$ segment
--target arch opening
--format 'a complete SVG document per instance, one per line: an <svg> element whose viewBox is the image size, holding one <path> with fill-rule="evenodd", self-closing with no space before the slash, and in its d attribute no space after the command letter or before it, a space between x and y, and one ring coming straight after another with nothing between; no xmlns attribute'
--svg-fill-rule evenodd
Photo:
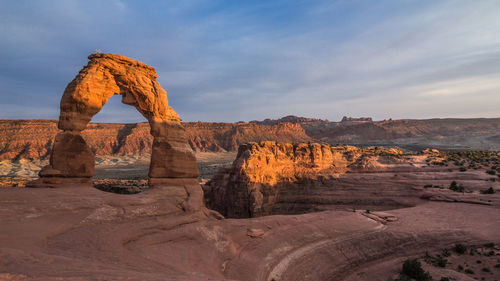
<svg viewBox="0 0 500 281"><path fill-rule="evenodd" d="M150 163L152 139L149 133L149 126L146 119L137 111L135 107L122 103L122 96L115 94L109 98L101 110L91 119L91 123L82 132L84 136L95 155L95 169L94 176L91 178L93 187L103 191L121 194L136 194L148 189L148 172ZM100 136L105 135L115 140L111 144L107 143Z"/></svg>

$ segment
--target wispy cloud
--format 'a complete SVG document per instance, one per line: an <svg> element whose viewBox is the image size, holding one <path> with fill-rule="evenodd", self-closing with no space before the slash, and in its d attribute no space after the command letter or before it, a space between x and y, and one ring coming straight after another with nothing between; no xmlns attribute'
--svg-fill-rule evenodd
<svg viewBox="0 0 500 281"><path fill-rule="evenodd" d="M160 83L167 89L170 104L187 120L239 121L295 114L336 120L345 115L370 115L376 118L420 118L453 116L500 117L500 2L488 1L379 1L373 3L364 1L209 1L202 0L182 1L86 1L68 0L48 6L29 1L2 2L0 37L0 61L0 79L2 83L0 111L10 105L29 108L34 102L57 113L56 101L66 85L86 62L86 56L97 49L129 56L143 61L157 68ZM96 120L106 121L116 115L124 119L131 115L122 108L105 109ZM19 114L4 114L1 118L19 118ZM27 117L39 117L40 113L22 113Z"/></svg>

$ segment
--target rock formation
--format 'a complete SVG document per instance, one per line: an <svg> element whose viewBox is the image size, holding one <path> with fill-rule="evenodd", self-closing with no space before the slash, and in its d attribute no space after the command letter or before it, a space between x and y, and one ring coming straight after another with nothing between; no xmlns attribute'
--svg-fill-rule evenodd
<svg viewBox="0 0 500 281"><path fill-rule="evenodd" d="M316 143L300 144L267 142L251 143L240 146L237 157L231 168L221 170L205 187L208 205L230 217L249 217L280 213L300 213L314 209L314 201L309 205L304 201L319 194L311 191L316 184L311 182L320 182L332 179L333 175L345 173L349 170L357 170L356 164L362 165L361 169L384 170L387 166L378 164L378 155L384 152L393 155L401 155L401 151L395 149L391 151L383 150L370 152L350 146L342 146L332 147L328 145ZM292 202L284 202L288 200Z"/></svg>
<svg viewBox="0 0 500 281"><path fill-rule="evenodd" d="M443 158L438 150L416 153L404 153L400 149L375 147L361 148L350 146L331 146L317 143L301 144L262 142L241 145L236 159L230 168L221 169L204 187L207 206L220 212L227 217L249 217L279 214L293 214L336 209L346 210L359 209L384 210L417 205L422 197L428 200L432 197L441 200L439 196L447 197L447 200L458 200L448 193L442 194L425 194L424 186L441 190L448 187L453 180L465 180L469 187L474 186L475 190L485 189L492 183L488 181L488 175L484 171L475 173L465 174L459 171L458 167ZM471 199L463 196L462 201Z"/></svg>
<svg viewBox="0 0 500 281"><path fill-rule="evenodd" d="M350 117L344 116L341 121L341 123L350 121L353 122L373 122L373 119L370 117L358 117L360 118Z"/></svg>
<svg viewBox="0 0 500 281"><path fill-rule="evenodd" d="M246 123L235 124L230 123L182 122L188 143L193 150L203 152L214 152L237 151L239 145L250 142L256 142L267 140L297 143L311 141L301 126L297 124L284 123L268 126ZM51 120L0 120L0 160L11 160L16 161L21 159L38 160L49 159L55 137L58 133L57 121ZM126 124L90 123L80 134L96 156L128 156L151 155L153 140L148 123Z"/></svg>
<svg viewBox="0 0 500 281"><path fill-rule="evenodd" d="M122 56L110 54L94 54L89 56L90 61L68 85L65 90L60 103L60 115L58 126L61 131L56 135L50 159L50 164L39 171L40 178L29 186L34 187L56 187L74 184L88 184L94 172L94 155L81 134L94 115L98 113L110 97L116 94L121 94L123 103L134 106L149 122L151 135L153 136L152 153L149 175L150 179L150 187L157 187L168 186L175 196L183 199L178 205L189 211L199 211L203 207L202 190L196 180L199 174L194 154L187 142L185 131L176 112L168 105L167 96L165 91L156 80L157 75L154 69L142 63Z"/></svg>

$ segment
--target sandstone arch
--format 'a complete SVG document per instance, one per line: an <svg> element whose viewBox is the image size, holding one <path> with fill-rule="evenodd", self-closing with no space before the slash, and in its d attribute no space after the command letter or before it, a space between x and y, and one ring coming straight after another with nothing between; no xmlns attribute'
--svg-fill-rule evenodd
<svg viewBox="0 0 500 281"><path fill-rule="evenodd" d="M187 195L201 194L201 189L196 180L199 174L194 154L187 142L184 129L177 114L168 104L166 92L156 80L157 76L154 68L135 60L123 56L111 54L93 54L88 57L90 61L68 85L65 90L60 103L60 115L58 127L62 131L56 136L49 164L39 173L40 179L33 183L31 187L57 187L70 184L89 184L94 172L94 155L79 132L83 131L94 115L100 111L110 97L116 94L122 95L122 103L134 106L148 121L151 127L151 133L154 137L149 174L150 187L166 185L183 186Z"/></svg>

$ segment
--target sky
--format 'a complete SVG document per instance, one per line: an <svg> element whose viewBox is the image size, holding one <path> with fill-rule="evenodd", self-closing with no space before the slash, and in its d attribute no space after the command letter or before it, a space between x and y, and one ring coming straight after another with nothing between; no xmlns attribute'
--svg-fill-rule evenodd
<svg viewBox="0 0 500 281"><path fill-rule="evenodd" d="M339 121L343 116L403 119L500 117L500 0L390 0L324 0L253 0L175 0L171 1L109 0L0 0L0 119L58 119L59 102L66 86L88 62L87 55L97 52L121 54L155 67L161 86L166 89L169 103L184 121L206 121L229 122L257 120L294 115ZM120 96L114 96L92 120L98 122L136 122L145 120L134 108L120 103Z"/></svg>

